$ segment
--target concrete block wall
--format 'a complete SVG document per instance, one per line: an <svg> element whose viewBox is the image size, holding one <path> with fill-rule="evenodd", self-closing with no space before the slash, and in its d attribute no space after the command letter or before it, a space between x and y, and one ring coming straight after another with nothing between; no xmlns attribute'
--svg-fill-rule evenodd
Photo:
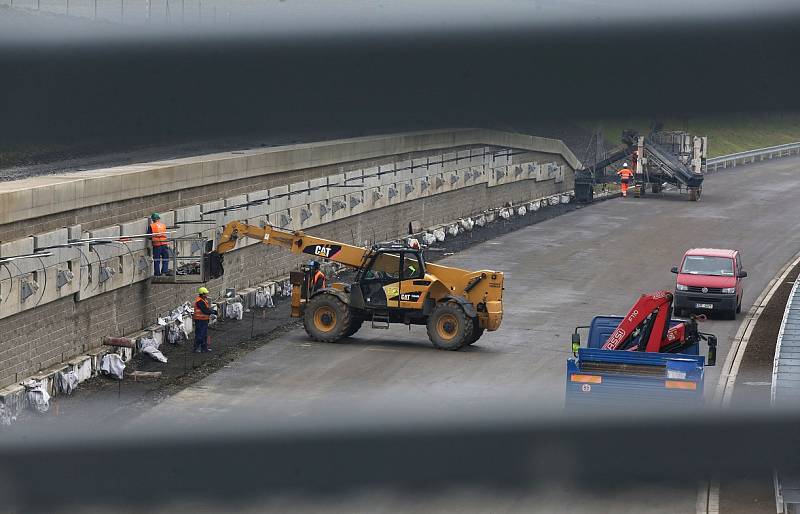
<svg viewBox="0 0 800 514"><path fill-rule="evenodd" d="M134 235L146 233L148 211L159 211L175 237L204 237L216 240L226 222L239 220L312 231L316 235L359 245L404 236L412 219L430 227L510 202L518 203L572 189L570 154L482 145L373 156L370 160L348 161L345 153L339 156L343 163L251 177L247 187L238 179L191 188L193 180L188 171L224 177L247 174L248 167L262 165L263 156L249 154L206 162L169 163L165 190L177 183L187 189L73 209L71 221L89 219L85 225L78 224L2 243L0 257L30 253L36 249L66 243L68 239ZM121 243L84 245L54 250L51 258L21 261L10 277L0 274L0 388L99 346L105 335L121 336L144 329L158 317L193 297L196 285L151 285L152 260L148 243L134 240ZM286 275L304 260L284 251L243 239L226 258L226 275L208 285L214 292L230 286L239 289ZM178 243L178 255L199 257L203 252L195 240ZM112 187L142 187L130 173L112 177ZM19 222L0 224L0 234L18 232ZM239 206L255 199L263 203L214 213L218 208ZM181 205L172 209L156 205L154 197ZM93 202L100 193L96 191L87 197ZM43 226L37 217L32 226ZM61 220L62 213L54 213L55 219ZM150 169L148 165L137 165L142 170ZM29 296L22 300L23 288Z"/></svg>

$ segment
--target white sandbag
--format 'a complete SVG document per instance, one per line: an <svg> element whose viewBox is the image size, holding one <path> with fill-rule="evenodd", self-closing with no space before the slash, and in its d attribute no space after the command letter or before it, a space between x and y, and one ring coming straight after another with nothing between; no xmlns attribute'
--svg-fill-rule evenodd
<svg viewBox="0 0 800 514"><path fill-rule="evenodd" d="M474 223L476 225L480 227L484 227L487 223L487 220L485 215L480 215L475 218Z"/></svg>
<svg viewBox="0 0 800 514"><path fill-rule="evenodd" d="M436 241L441 242L445 240L446 236L445 231L442 229L435 229L433 232L434 238L435 236Z"/></svg>
<svg viewBox="0 0 800 514"><path fill-rule="evenodd" d="M59 393L63 394L70 395L77 389L79 382L79 378L74 370L69 370L71 371L57 373L56 378L56 382Z"/></svg>
<svg viewBox="0 0 800 514"><path fill-rule="evenodd" d="M110 376L119 380L122 380L124 375L125 363L119 355L114 353L110 353L103 356L100 368L101 373Z"/></svg>
<svg viewBox="0 0 800 514"><path fill-rule="evenodd" d="M92 364L91 359L88 358L74 365L72 370L80 383L91 378L92 374Z"/></svg>
<svg viewBox="0 0 800 514"><path fill-rule="evenodd" d="M528 207L530 212L534 212L539 210L540 208L540 202L541 201L537 200L529 203Z"/></svg>
<svg viewBox="0 0 800 514"><path fill-rule="evenodd" d="M429 232L426 232L422 237L423 242L426 246L430 246L436 242L436 238L434 234Z"/></svg>
<svg viewBox="0 0 800 514"><path fill-rule="evenodd" d="M48 412L49 406L50 395L45 387L45 382L38 380L30 379L22 383L26 390L26 399L29 405L35 410L40 413Z"/></svg>
<svg viewBox="0 0 800 514"><path fill-rule="evenodd" d="M570 202L571 198L569 194L562 194L560 198L560 202L563 204L567 204Z"/></svg>
<svg viewBox="0 0 800 514"><path fill-rule="evenodd" d="M549 198L549 205L554 206L558 205L560 203L560 199L559 196L554 196Z"/></svg>
<svg viewBox="0 0 800 514"><path fill-rule="evenodd" d="M453 224L447 227L447 234L452 237L458 236L459 232L459 225L457 224Z"/></svg>
<svg viewBox="0 0 800 514"><path fill-rule="evenodd" d="M16 419L16 415L14 415L11 409L4 404L0 403L0 426L10 426Z"/></svg>
<svg viewBox="0 0 800 514"><path fill-rule="evenodd" d="M511 211L512 210L504 208L500 210L499 215L502 219L507 220L511 217Z"/></svg>
<svg viewBox="0 0 800 514"><path fill-rule="evenodd" d="M405 242L406 246L410 248L414 248L418 249L421 248L420 241L416 238L411 237L407 238Z"/></svg>
<svg viewBox="0 0 800 514"><path fill-rule="evenodd" d="M143 337L139 339L139 344L140 350L144 353L148 355L155 360L156 360L165 364L168 360L159 349L159 343L155 339Z"/></svg>
<svg viewBox="0 0 800 514"><path fill-rule="evenodd" d="M179 344L183 340L189 339L183 329L174 323L166 326L165 329L166 339L168 343L175 345Z"/></svg>
<svg viewBox="0 0 800 514"><path fill-rule="evenodd" d="M496 212L494 211L488 211L485 216L487 224L492 223L495 221L496 217Z"/></svg>
<svg viewBox="0 0 800 514"><path fill-rule="evenodd" d="M463 218L459 220L460 227L461 225L462 230L466 231L470 231L473 229L474 223L472 219L470 218Z"/></svg>
<svg viewBox="0 0 800 514"><path fill-rule="evenodd" d="M521 216L525 216L527 214L527 210L525 206L520 206L517 210L517 215Z"/></svg>
<svg viewBox="0 0 800 514"><path fill-rule="evenodd" d="M226 305L225 317L228 319L242 320L244 312L243 304L240 302L231 302Z"/></svg>
<svg viewBox="0 0 800 514"><path fill-rule="evenodd" d="M269 291L265 288L259 287L256 292L255 297L256 306L260 308L270 308L274 307L274 302L271 295Z"/></svg>

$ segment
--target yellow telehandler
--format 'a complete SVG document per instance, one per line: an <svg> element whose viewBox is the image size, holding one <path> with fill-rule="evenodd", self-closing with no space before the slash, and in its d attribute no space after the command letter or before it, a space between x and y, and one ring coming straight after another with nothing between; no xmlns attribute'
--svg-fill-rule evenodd
<svg viewBox="0 0 800 514"><path fill-rule="evenodd" d="M388 328L390 323L426 325L429 338L437 349L457 350L478 340L485 330L494 331L500 326L502 318L503 273L494 271L470 271L424 262L422 250L404 245L377 245L370 248L360 247L314 237L299 231L290 231L270 226L260 227L233 220L226 225L216 248L210 255L216 277L223 273L223 255L235 247L241 237L253 238L265 244L281 246L295 253L340 263L355 270L355 279L350 283L334 283L316 291L310 292L310 269L291 273L290 281L292 285L291 310L293 317L302 317L306 331L312 339L323 342L333 342L355 334L367 320L373 328Z"/></svg>

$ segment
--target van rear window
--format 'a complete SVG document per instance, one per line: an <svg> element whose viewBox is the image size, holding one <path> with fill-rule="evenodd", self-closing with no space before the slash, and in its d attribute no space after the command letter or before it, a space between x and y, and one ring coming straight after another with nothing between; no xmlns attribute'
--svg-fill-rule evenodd
<svg viewBox="0 0 800 514"><path fill-rule="evenodd" d="M733 259L725 257L695 256L686 256L680 273L699 275L724 276L734 276L734 272Z"/></svg>

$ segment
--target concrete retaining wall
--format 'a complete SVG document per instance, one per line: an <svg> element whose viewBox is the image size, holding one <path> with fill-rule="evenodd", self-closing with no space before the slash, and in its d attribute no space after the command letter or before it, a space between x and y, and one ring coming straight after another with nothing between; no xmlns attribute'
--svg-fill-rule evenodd
<svg viewBox="0 0 800 514"><path fill-rule="evenodd" d="M203 224L182 224L173 235L217 237L223 224L235 219L307 230L323 237L359 244L392 239L405 234L412 219L428 227L510 202L518 203L573 189L573 169L580 164L560 141L481 130L464 130L397 135L246 151L4 183L0 185L0 237L6 238L0 247L0 256L19 255L76 238L139 234L146 229L145 215L158 210L167 225L203 218ZM151 284L152 262L148 245L138 242L57 250L47 259L31 259L0 266L0 387L18 382L31 375L99 347L105 335L129 335L152 324L156 318L193 297L194 285ZM239 248L226 256L226 275L208 285L213 294L228 286L239 289L287 274L299 262L290 253L243 240ZM210 210L268 198L262 205L205 215Z"/></svg>

